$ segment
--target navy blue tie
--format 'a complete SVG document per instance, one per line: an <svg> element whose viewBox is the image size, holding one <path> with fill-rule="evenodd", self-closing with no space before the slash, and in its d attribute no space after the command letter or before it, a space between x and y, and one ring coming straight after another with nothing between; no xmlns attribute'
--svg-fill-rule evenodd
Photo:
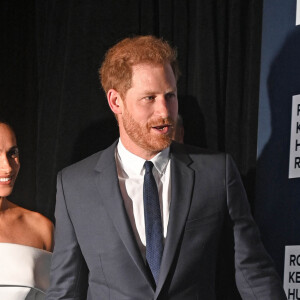
<svg viewBox="0 0 300 300"><path fill-rule="evenodd" d="M146 239L146 259L150 268L155 281L157 284L159 276L161 261L163 250L163 242L162 225L160 208L158 191L156 183L154 177L152 173L153 163L150 161L146 161L144 165L145 167L144 184L143 188L144 208L145 223Z"/></svg>

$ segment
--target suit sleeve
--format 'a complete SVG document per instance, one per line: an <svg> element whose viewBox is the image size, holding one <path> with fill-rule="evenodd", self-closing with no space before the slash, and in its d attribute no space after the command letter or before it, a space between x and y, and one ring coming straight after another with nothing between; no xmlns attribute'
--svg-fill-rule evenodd
<svg viewBox="0 0 300 300"><path fill-rule="evenodd" d="M235 249L235 257L236 283L242 299L252 300L256 299L273 300L280 300L287 299L280 279L274 268L272 260L266 252L261 241L258 229L252 217L249 205L241 179L236 167L231 157L227 155L226 160L226 174L227 196L227 203L230 217L233 224L233 229Z"/></svg>
<svg viewBox="0 0 300 300"><path fill-rule="evenodd" d="M73 300L86 299L87 283L87 267L79 246L74 229L73 225L70 218L65 198L62 172L59 172L57 179L57 194L55 212L56 225L55 226L55 243L51 266L50 279L50 286L47 292L46 300L52 300L64 299Z"/></svg>

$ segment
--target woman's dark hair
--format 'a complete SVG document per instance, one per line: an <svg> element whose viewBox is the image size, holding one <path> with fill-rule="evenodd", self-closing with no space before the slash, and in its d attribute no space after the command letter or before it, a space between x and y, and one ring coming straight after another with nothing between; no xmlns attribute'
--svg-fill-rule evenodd
<svg viewBox="0 0 300 300"><path fill-rule="evenodd" d="M0 117L0 124L4 124L9 127L16 137L15 129L14 131L14 129L10 123L6 120L5 119Z"/></svg>

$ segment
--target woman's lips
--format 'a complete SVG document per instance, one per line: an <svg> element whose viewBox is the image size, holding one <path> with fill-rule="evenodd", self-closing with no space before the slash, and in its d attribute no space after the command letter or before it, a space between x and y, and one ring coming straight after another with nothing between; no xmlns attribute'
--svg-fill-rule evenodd
<svg viewBox="0 0 300 300"><path fill-rule="evenodd" d="M0 177L0 185L7 185L11 184L13 177L14 176L9 176L7 177Z"/></svg>

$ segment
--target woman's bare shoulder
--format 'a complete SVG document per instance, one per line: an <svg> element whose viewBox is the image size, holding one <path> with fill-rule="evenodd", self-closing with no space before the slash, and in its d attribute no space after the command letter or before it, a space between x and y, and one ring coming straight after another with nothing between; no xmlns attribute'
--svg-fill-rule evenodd
<svg viewBox="0 0 300 300"><path fill-rule="evenodd" d="M46 217L40 213L23 208L19 207L22 211L23 218L25 223L31 228L32 232L35 232L42 240L44 245L44 249L48 251L52 252L53 248L53 244L54 226L52 222Z"/></svg>

